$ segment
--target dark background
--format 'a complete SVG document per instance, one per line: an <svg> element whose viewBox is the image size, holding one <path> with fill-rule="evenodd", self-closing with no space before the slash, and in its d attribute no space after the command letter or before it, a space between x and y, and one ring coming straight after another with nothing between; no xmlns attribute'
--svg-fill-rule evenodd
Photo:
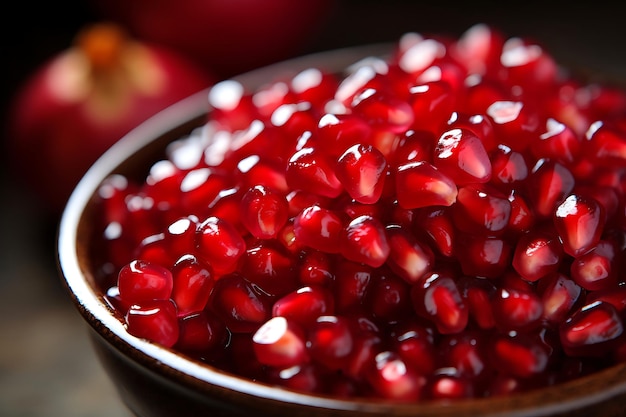
<svg viewBox="0 0 626 417"><path fill-rule="evenodd" d="M92 354L85 336L85 327L61 288L55 265L54 243L57 217L38 205L5 168L8 155L3 148L0 164L0 293L0 416L122 416L127 414ZM297 51L295 55L352 45L395 40L405 32L442 33L457 36L475 23L488 23L508 35L534 38L548 49L559 63L622 81L626 79L626 17L619 2L552 2L548 1L502 2L471 1L463 2L440 1L430 2L387 0L337 0L334 8L316 34ZM90 22L100 21L102 17L89 0L58 0L47 2L5 2L0 21L0 109L3 126L14 94L33 71L68 46L79 29ZM506 7L497 7L498 3L506 3ZM8 138L2 137L3 147Z"/></svg>

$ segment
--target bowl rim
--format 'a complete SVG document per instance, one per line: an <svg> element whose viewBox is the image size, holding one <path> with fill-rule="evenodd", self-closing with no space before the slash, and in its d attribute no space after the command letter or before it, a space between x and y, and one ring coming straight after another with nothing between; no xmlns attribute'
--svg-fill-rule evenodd
<svg viewBox="0 0 626 417"><path fill-rule="evenodd" d="M337 411L356 411L360 413L392 413L396 415L432 416L441 415L445 408L448 413L486 412L490 416L527 416L529 411L538 416L571 410L594 404L613 397L626 395L626 363L617 364L607 369L574 380L537 390L500 397L478 398L449 401L430 400L413 403L401 403L375 399L340 399L326 396L295 392L290 390L249 380L179 355L173 351L129 334L101 293L89 283L90 271L81 261L81 238L78 228L98 187L108 174L119 168L126 159L162 135L179 127L202 119L210 110L207 98L209 87L159 112L125 135L99 158L82 177L69 198L61 215L57 230L56 248L57 266L62 282L82 317L100 337L119 351L150 370L167 377L172 377L190 388L206 393L215 389L228 390L264 400L318 408L326 408ZM334 71L340 71L364 59L385 56L395 45L391 43L377 43L314 53L257 69L232 78L252 90L274 79L278 75L294 74L311 67L321 68L325 66ZM573 394L587 391L585 396ZM120 161L120 154L126 158ZM591 379L595 385L588 385Z"/></svg>

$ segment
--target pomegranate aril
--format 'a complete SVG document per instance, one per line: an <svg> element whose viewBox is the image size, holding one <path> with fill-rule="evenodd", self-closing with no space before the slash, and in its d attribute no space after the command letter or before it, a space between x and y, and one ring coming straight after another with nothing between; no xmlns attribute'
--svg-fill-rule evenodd
<svg viewBox="0 0 626 417"><path fill-rule="evenodd" d="M412 310L410 296L410 288L406 281L394 274L383 271L374 277L373 282L369 285L366 303L367 310L380 321L389 322L393 322L404 319Z"/></svg>
<svg viewBox="0 0 626 417"><path fill-rule="evenodd" d="M413 226L414 231L417 236L422 236L426 241L430 242L432 248L445 257L449 258L454 255L454 245L456 241L455 237L457 233L452 221L450 210L440 207L426 207L416 211L415 220Z"/></svg>
<svg viewBox="0 0 626 417"><path fill-rule="evenodd" d="M390 248L385 229L378 219L365 215L354 219L346 225L340 237L339 251L347 259L356 262L360 262L373 267L379 267L385 263L390 253Z"/></svg>
<svg viewBox="0 0 626 417"><path fill-rule="evenodd" d="M367 146L358 144L350 147L339 157L335 171L335 175L350 196L357 201L364 204L372 204L378 201L382 193L386 176L387 163L383 154L371 145Z"/></svg>
<svg viewBox="0 0 626 417"><path fill-rule="evenodd" d="M467 306L462 298L455 281L450 275L444 273L432 272L428 274L417 283L412 286L411 295L413 307L418 315L433 322L436 326L439 332L443 334L449 334L458 333L464 330L468 322L469 315Z"/></svg>
<svg viewBox="0 0 626 417"><path fill-rule="evenodd" d="M308 351L313 360L321 364L325 367L331 370L338 370L342 368L347 357L352 353L353 347L353 339L349 321L345 317L330 315L323 315L310 325L307 332L307 343Z"/></svg>
<svg viewBox="0 0 626 417"><path fill-rule="evenodd" d="M117 286L119 290L120 297L126 304L139 304L157 299L164 300L168 300L172 294L173 282L173 277L170 270L158 264L141 260L134 260L121 268L118 275Z"/></svg>
<svg viewBox="0 0 626 417"><path fill-rule="evenodd" d="M394 226L388 226L386 230L387 239L390 250L387 260L387 264L393 272L410 284L417 282L424 275L431 270L434 264L434 255L429 246L422 242L402 228Z"/></svg>
<svg viewBox="0 0 626 417"><path fill-rule="evenodd" d="M255 285L261 290L266 293L273 296L280 296L285 294L296 288L298 284L295 274L295 262L290 253L272 240L255 243L249 243L246 252L241 259L240 271L248 281Z"/></svg>
<svg viewBox="0 0 626 417"><path fill-rule="evenodd" d="M590 159L601 166L610 166L616 168L623 168L626 158L626 137L620 130L609 124L600 121L596 121L591 125L586 133L585 140L583 143L583 153L588 155Z"/></svg>
<svg viewBox="0 0 626 417"><path fill-rule="evenodd" d="M268 374L268 382L272 384L277 384L283 387L300 392L306 392L310 393L323 392L324 387L323 382L323 378L320 374L319 370L315 365L308 363L297 365L285 368L271 368L266 371Z"/></svg>
<svg viewBox="0 0 626 417"><path fill-rule="evenodd" d="M266 294L259 292L257 288L241 276L236 274L230 274L220 277L215 283L214 288L208 301L207 306L215 315L221 319L232 332L237 333L248 333L254 331L271 316L271 310L270 299Z"/></svg>
<svg viewBox="0 0 626 417"><path fill-rule="evenodd" d="M293 230L296 238L299 244L305 246L327 253L338 253L340 250L340 245L341 237L344 226L343 221L340 215L334 211L314 205L303 209L294 219Z"/></svg>
<svg viewBox="0 0 626 417"><path fill-rule="evenodd" d="M512 288L502 288L495 292L491 300L496 327L503 333L514 331L526 331L538 327L543 316L543 304L541 299L536 293L528 291L522 291Z"/></svg>
<svg viewBox="0 0 626 417"><path fill-rule="evenodd" d="M543 319L553 324L559 324L566 320L572 310L581 298L583 292L581 287L571 279L560 273L556 273L546 277L540 281L539 286L543 308Z"/></svg>
<svg viewBox="0 0 626 417"><path fill-rule="evenodd" d="M494 102L486 109L486 113L493 125L495 134L503 144L515 151L523 152L527 149L531 137L536 134L538 122L535 114L528 110L528 106L523 101L513 101L503 100Z"/></svg>
<svg viewBox="0 0 626 417"><path fill-rule="evenodd" d="M456 200L458 191L457 186L451 177L448 176L431 164L425 161L417 161L413 162L408 162L397 167L395 174L396 190L396 195L400 206L407 209L410 209L433 206L451 206Z"/></svg>
<svg viewBox="0 0 626 417"><path fill-rule="evenodd" d="M342 192L343 188L335 174L333 165L330 161L330 157L318 148L306 147L295 152L289 159L285 173L288 186L292 189L297 189L302 190L325 197L335 198Z"/></svg>
<svg viewBox="0 0 626 417"><path fill-rule="evenodd" d="M335 280L333 285L336 310L339 314L344 314L358 312L363 308L364 302L373 278L373 268L367 265L346 260L342 260L335 268Z"/></svg>
<svg viewBox="0 0 626 417"><path fill-rule="evenodd" d="M411 127L415 130L420 131L427 131L437 135L445 126L454 108L456 97L450 85L444 81L432 81L409 88L410 98L409 98L414 114L414 120Z"/></svg>
<svg viewBox="0 0 626 417"><path fill-rule="evenodd" d="M542 218L551 218L557 206L563 202L566 197L570 194L575 185L575 179L571 172L562 164L550 159L540 159L532 170L527 187L531 193L531 199L532 206L536 214Z"/></svg>
<svg viewBox="0 0 626 417"><path fill-rule="evenodd" d="M571 164L578 158L582 148L581 141L573 129L561 122L552 118L548 118L545 123L545 131L541 132L539 136L531 142L529 148L536 159L547 158L553 159L567 165Z"/></svg>
<svg viewBox="0 0 626 417"><path fill-rule="evenodd" d="M227 331L225 326L215 317L206 311L200 311L180 318L179 323L179 337L176 343L175 348L188 353L202 355L225 348L227 340Z"/></svg>
<svg viewBox="0 0 626 417"><path fill-rule="evenodd" d="M437 344L441 356L440 363L442 367L453 369L456 375L469 379L469 382L473 382L485 377L492 369L487 354L487 340L482 333L469 331L458 335L449 335Z"/></svg>
<svg viewBox="0 0 626 417"><path fill-rule="evenodd" d="M472 276L495 279L501 276L508 268L510 264L513 250L510 243L506 240L499 237L490 237L483 234L469 235L457 234L457 243L454 250L457 255L457 260L464 274Z"/></svg>
<svg viewBox="0 0 626 417"><path fill-rule="evenodd" d="M396 324L391 333L391 347L409 367L413 368L420 374L425 375L429 375L435 370L436 362L436 353L434 341L434 336L432 330L413 321L403 321Z"/></svg>
<svg viewBox="0 0 626 417"><path fill-rule="evenodd" d="M506 195L487 184L471 184L458 188L457 203L453 206L451 211L453 220L456 227L465 232L476 234L483 234L489 236L500 234L505 230L509 223L511 212L511 204Z"/></svg>
<svg viewBox="0 0 626 417"><path fill-rule="evenodd" d="M317 128L317 138L320 146L324 148L331 157L338 158L345 150L354 145L361 144L372 145L370 139L373 129L366 120L352 113L342 114L337 114L327 113L320 118Z"/></svg>
<svg viewBox="0 0 626 417"><path fill-rule="evenodd" d="M375 358L375 364L368 374L367 379L379 396L397 401L415 401L421 398L423 394L423 389L426 384L426 378L418 374L406 365L402 359L396 354L392 352L386 351L378 354Z"/></svg>
<svg viewBox="0 0 626 417"><path fill-rule="evenodd" d="M513 335L501 335L494 340L492 348L493 359L498 370L519 378L528 378L542 373L546 370L549 360L549 353L545 347L533 336L526 334L515 334Z"/></svg>
<svg viewBox="0 0 626 417"><path fill-rule="evenodd" d="M203 265L192 255L183 255L174 265L171 270L173 278L173 287L171 297L177 306L179 316L185 316L191 313L199 312L204 309L212 291L214 283L212 275L209 269Z"/></svg>
<svg viewBox="0 0 626 417"><path fill-rule="evenodd" d="M446 175L453 179L456 184L460 186L472 183L483 183L490 180L492 173L492 167L489 157L481 140L474 132L464 128L456 128L444 132L439 138L434 150L433 164Z"/></svg>
<svg viewBox="0 0 626 417"><path fill-rule="evenodd" d="M624 335L624 324L617 311L613 305L604 301L597 301L585 305L573 313L559 328L560 338L563 348L568 355L577 356L602 356L607 354Z"/></svg>
<svg viewBox="0 0 626 417"><path fill-rule="evenodd" d="M128 332L133 335L167 347L173 347L178 340L179 336L179 325L175 303L170 300L156 299L133 304L129 309L125 316Z"/></svg>
<svg viewBox="0 0 626 417"><path fill-rule="evenodd" d="M468 276L464 276L459 281L459 287L462 296L468 307L470 319L481 329L491 329L495 327L495 321L493 307L491 303L492 298L497 289L494 283L488 279Z"/></svg>
<svg viewBox="0 0 626 417"><path fill-rule="evenodd" d="M546 230L537 228L532 230L521 236L516 245L512 261L512 265L516 271L525 279L529 281L537 281L543 277L555 272L559 269L564 255L562 245L557 235Z"/></svg>
<svg viewBox="0 0 626 417"><path fill-rule="evenodd" d="M257 360L261 363L269 366L281 368L286 368L303 364L309 360L306 344L306 339L303 330L296 324L283 317L273 317L256 330L252 337L253 347Z"/></svg>
<svg viewBox="0 0 626 417"><path fill-rule="evenodd" d="M436 374L429 382L429 393L431 398L436 399L454 399L469 398L474 396L474 387L471 381L456 375L449 375L444 373L442 374Z"/></svg>
<svg viewBox="0 0 626 417"><path fill-rule="evenodd" d="M224 219L212 216L203 221L199 227L196 236L196 244L195 255L209 265L217 275L223 275L234 271L239 260L245 254L245 242L237 230L231 223Z"/></svg>
<svg viewBox="0 0 626 417"><path fill-rule="evenodd" d="M274 302L272 309L272 315L284 317L292 321L299 323L303 328L307 328L321 316L326 316L334 314L334 300L333 295L330 290L322 286L306 286L293 291L283 296Z"/></svg>
<svg viewBox="0 0 626 417"><path fill-rule="evenodd" d="M567 197L556 209L555 213L554 222L555 227L563 244L563 250L571 256L576 257L586 253L595 247L598 243L600 239L604 228L605 221L605 215L603 209L596 200L573 194Z"/></svg>
<svg viewBox="0 0 626 417"><path fill-rule="evenodd" d="M591 291L596 291L604 289L615 288L618 283L618 274L619 270L618 257L618 250L616 246L613 242L605 240L600 240L592 250L576 258L572 263L570 269L571 278L579 285L585 289Z"/></svg>
<svg viewBox="0 0 626 417"><path fill-rule="evenodd" d="M404 101L379 90L368 88L356 95L353 99L351 104L353 113L367 120L374 127L390 131L394 133L400 133L405 131L413 124L414 116L414 112L408 102Z"/></svg>

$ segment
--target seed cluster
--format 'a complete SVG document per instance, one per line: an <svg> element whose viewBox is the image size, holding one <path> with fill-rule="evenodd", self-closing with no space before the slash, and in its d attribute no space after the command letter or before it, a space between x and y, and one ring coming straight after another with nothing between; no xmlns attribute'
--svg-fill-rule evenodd
<svg viewBox="0 0 626 417"><path fill-rule="evenodd" d="M507 38L492 28L477 24L457 39L426 37L413 33L403 36L388 57L363 59L338 75L313 67L288 79L272 80L254 92L233 81L220 82L208 94L212 110L205 125L168 146L166 159L156 161L141 182L114 174L103 183L97 196L103 237L102 287L107 300L121 315L130 333L163 345L197 360L241 376L302 391L345 397L365 396L406 401L503 395L563 382L626 360L626 218L626 95L613 87L578 81L537 44L523 38Z"/></svg>

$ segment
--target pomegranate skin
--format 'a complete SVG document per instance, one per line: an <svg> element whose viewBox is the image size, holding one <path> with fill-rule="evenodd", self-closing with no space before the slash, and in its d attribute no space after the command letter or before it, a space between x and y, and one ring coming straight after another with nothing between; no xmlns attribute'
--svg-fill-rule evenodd
<svg viewBox="0 0 626 417"><path fill-rule="evenodd" d="M8 125L8 150L12 176L25 184L43 203L45 208L55 213L60 211L77 182L99 156L128 132L159 111L211 85L214 78L186 58L174 51L155 44L139 43L128 38L128 48L137 48L139 57L127 63L125 58L112 64L111 71L116 73L110 77L106 74L91 72L88 63L75 44L58 53L29 76L12 99ZM135 79L145 67L151 70L143 81ZM133 71L123 65L138 65Z"/></svg>

